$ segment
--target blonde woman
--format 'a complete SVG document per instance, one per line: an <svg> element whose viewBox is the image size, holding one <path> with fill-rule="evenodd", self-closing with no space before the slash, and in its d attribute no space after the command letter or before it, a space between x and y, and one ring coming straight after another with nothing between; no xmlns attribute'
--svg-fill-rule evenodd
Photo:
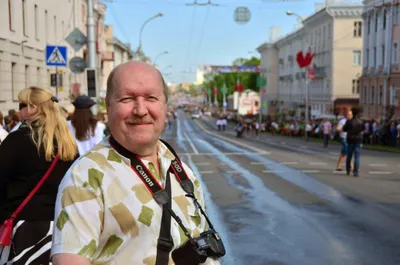
<svg viewBox="0 0 400 265"><path fill-rule="evenodd" d="M70 132L65 118L62 114L57 99L50 90L34 87L23 89L18 95L21 114L28 118L19 129L8 136L0 146L0 222L6 221L46 172L57 153L60 159L46 181L18 216L15 223L11 247L0 247L0 264L14 265L31 264L29 265L49 264L50 251L52 238L52 230L54 214L54 208L58 187L64 175L77 157L77 148L73 137Z"/></svg>

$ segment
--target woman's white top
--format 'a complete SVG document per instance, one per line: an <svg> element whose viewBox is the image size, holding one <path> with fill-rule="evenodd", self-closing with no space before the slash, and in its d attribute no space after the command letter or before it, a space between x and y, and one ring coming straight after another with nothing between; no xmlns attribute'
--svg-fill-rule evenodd
<svg viewBox="0 0 400 265"><path fill-rule="evenodd" d="M94 133L94 135L91 135L88 140L81 141L76 139L76 133L75 129L70 120L69 119L68 124L68 125L75 140L78 148L79 153L81 156L86 153L102 140L103 140L104 136L104 131L106 127L105 124L101 123L102 122L97 122L96 127Z"/></svg>

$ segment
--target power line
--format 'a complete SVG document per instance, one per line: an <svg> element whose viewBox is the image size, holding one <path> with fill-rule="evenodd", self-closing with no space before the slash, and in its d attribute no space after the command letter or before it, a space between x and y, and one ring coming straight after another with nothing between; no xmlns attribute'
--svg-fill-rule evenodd
<svg viewBox="0 0 400 265"><path fill-rule="evenodd" d="M191 48L192 40L194 28L194 23L196 12L196 7L193 7L193 13L191 17L192 18L191 23L190 33L189 38L189 43L187 52L185 62L185 68L189 67L188 66L188 64Z"/></svg>
<svg viewBox="0 0 400 265"><path fill-rule="evenodd" d="M199 43L198 45L196 54L194 59L194 63L197 64L197 61L201 48L204 34L206 22L207 22L210 8L210 6L207 6L206 14L205 15L200 33L200 38Z"/></svg>
<svg viewBox="0 0 400 265"><path fill-rule="evenodd" d="M109 5L109 8L111 12L112 17L113 16L115 23L119 30L122 34L126 41L129 41L128 35L126 33L123 26L122 25L118 18L118 16L117 16L113 7L113 5Z"/></svg>

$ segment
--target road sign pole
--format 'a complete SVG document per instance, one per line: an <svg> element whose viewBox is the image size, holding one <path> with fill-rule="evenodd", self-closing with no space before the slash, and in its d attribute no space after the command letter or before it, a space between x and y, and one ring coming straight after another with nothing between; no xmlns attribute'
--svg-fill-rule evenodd
<svg viewBox="0 0 400 265"><path fill-rule="evenodd" d="M88 68L92 68L95 69L96 67L95 54L95 30L94 26L93 7L93 0L88 0L87 3L87 11L88 9L87 15L87 19L88 25L87 23L88 39Z"/></svg>
<svg viewBox="0 0 400 265"><path fill-rule="evenodd" d="M56 65L55 69L56 73L56 81L55 92L57 99L58 97L58 92L59 80L58 82L59 76L58 72L58 68Z"/></svg>

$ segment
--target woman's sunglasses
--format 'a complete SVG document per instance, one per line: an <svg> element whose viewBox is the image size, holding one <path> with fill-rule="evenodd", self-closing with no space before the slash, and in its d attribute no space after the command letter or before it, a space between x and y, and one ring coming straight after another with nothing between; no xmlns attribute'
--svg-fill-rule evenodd
<svg viewBox="0 0 400 265"><path fill-rule="evenodd" d="M19 104L19 108L20 112L23 108L27 107L27 104L23 103L20 102Z"/></svg>

